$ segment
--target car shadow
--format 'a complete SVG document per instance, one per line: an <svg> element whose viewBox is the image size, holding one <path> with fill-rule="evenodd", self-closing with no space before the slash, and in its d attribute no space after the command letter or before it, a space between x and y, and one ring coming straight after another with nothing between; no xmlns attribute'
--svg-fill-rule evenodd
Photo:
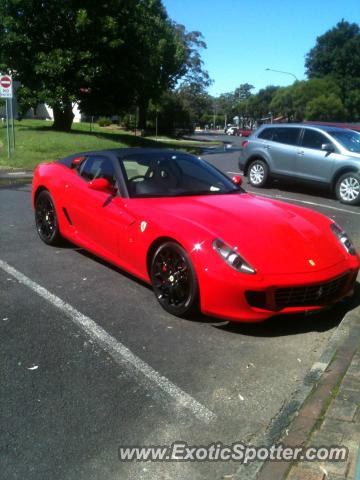
<svg viewBox="0 0 360 480"><path fill-rule="evenodd" d="M65 241L70 245L63 247L66 248L71 248L75 250L80 254L96 262L101 265L106 267L125 277L150 290L152 290L151 285L140 279L131 274L117 266L108 262L86 250L80 247L77 247L69 242Z"/></svg>

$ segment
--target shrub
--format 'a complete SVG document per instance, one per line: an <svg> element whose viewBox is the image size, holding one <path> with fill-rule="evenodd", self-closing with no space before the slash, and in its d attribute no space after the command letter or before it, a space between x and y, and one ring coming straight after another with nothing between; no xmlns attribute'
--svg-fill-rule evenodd
<svg viewBox="0 0 360 480"><path fill-rule="evenodd" d="M103 117L98 120L98 122L97 122L100 127L106 127L111 125L112 123L110 119L106 118Z"/></svg>

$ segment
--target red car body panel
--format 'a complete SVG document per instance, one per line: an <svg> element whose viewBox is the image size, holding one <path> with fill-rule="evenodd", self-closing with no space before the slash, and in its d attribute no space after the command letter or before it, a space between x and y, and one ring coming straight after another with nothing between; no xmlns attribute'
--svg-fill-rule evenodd
<svg viewBox="0 0 360 480"><path fill-rule="evenodd" d="M325 305L306 305L278 309L260 308L249 304L246 295L248 291L265 292L267 299L271 299L274 291L279 288L321 284L346 274L346 283L334 301L352 293L354 282L360 265L358 255L349 255L336 239L330 228L332 221L326 217L311 210L245 193L220 195L155 198L125 198L90 189L87 183L73 170L59 163L40 164L34 172L33 187L33 204L37 192L42 188L48 189L53 198L59 222L60 232L64 237L149 283L148 263L153 247L164 238L170 238L181 244L189 254L193 263L199 284L201 309L203 313L235 321L261 321L273 315L319 309ZM212 247L214 238L219 238L234 248L257 272L253 275L242 273L229 266Z"/></svg>
<svg viewBox="0 0 360 480"><path fill-rule="evenodd" d="M240 136L245 137L249 137L253 132L253 130L248 129L244 128L240 128L239 130L238 128L237 135Z"/></svg>

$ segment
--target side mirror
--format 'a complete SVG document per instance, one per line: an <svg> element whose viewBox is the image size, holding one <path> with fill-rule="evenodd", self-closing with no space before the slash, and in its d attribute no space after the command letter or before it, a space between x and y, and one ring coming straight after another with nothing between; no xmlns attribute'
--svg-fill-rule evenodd
<svg viewBox="0 0 360 480"><path fill-rule="evenodd" d="M100 191L107 193L113 194L116 192L116 188L112 185L111 185L109 181L104 178L98 178L93 180L88 183L88 187L93 190Z"/></svg>
<svg viewBox="0 0 360 480"><path fill-rule="evenodd" d="M325 151L329 153L331 153L335 152L335 148L333 144L329 142L330 143L326 143L322 144L321 149L321 150Z"/></svg>
<svg viewBox="0 0 360 480"><path fill-rule="evenodd" d="M240 186L242 182L242 179L240 175L235 175L232 177L232 181L235 185Z"/></svg>

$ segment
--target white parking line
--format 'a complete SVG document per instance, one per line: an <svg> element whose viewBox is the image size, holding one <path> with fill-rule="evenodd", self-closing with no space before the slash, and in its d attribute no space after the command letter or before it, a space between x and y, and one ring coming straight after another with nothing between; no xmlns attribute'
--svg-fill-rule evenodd
<svg viewBox="0 0 360 480"><path fill-rule="evenodd" d="M240 172L235 172L229 171L227 172L228 174L237 175L244 176L244 174Z"/></svg>
<svg viewBox="0 0 360 480"><path fill-rule="evenodd" d="M37 294L58 309L70 319L74 324L82 329L88 336L99 344L103 350L107 352L114 360L118 364L122 366L126 363L127 368L132 370L141 374L140 379L145 380L147 379L165 392L176 401L179 407L189 409L195 417L207 423L216 419L216 415L212 412L155 370L149 365L134 354L126 346L110 335L93 320L76 309L8 264L4 261L0 259L0 268ZM146 387L152 386L145 381Z"/></svg>
<svg viewBox="0 0 360 480"><path fill-rule="evenodd" d="M355 212L351 210L348 210L323 204L313 202L286 197L279 195L273 195L256 192L252 191L248 193L253 193L257 195L271 198L278 199L300 203L309 205L314 206L330 209L337 211L344 212L349 214L360 215L360 212Z"/></svg>

